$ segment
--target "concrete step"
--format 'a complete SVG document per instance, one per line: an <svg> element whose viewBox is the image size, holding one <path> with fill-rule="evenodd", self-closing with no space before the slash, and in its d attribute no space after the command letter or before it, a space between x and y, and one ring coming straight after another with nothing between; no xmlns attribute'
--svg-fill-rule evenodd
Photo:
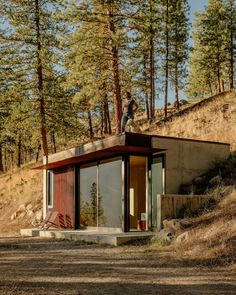
<svg viewBox="0 0 236 295"><path fill-rule="evenodd" d="M113 233L101 232L96 230L90 231L70 230L72 231L64 230L47 230L37 229L21 229L20 233L23 236L40 237L47 238L62 239L66 240L79 241L89 243L95 243L103 245L107 245L118 246L122 244L143 240L149 240L153 237L154 233L150 232L139 232L117 233Z"/></svg>

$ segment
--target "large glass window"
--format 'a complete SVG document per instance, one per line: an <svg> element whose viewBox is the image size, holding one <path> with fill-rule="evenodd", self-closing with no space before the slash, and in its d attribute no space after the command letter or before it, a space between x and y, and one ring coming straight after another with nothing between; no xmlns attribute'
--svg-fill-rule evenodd
<svg viewBox="0 0 236 295"><path fill-rule="evenodd" d="M100 163L99 168L99 183L98 204L98 226L103 227L108 227L121 228L122 224L122 160L120 159L118 160L114 160L111 162Z"/></svg>
<svg viewBox="0 0 236 295"><path fill-rule="evenodd" d="M97 166L89 166L91 167L82 166L80 170L80 225L87 226L97 226Z"/></svg>
<svg viewBox="0 0 236 295"><path fill-rule="evenodd" d="M115 158L115 159L98 163L94 163L90 165L80 167L80 225L87 226L112 227L117 228L121 228L122 224L122 158Z"/></svg>

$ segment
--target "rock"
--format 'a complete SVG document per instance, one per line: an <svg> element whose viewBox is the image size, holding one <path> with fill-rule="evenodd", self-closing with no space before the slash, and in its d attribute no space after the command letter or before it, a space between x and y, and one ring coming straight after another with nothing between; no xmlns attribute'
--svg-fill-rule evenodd
<svg viewBox="0 0 236 295"><path fill-rule="evenodd" d="M10 218L11 220L15 220L17 217L17 215L15 211L11 216Z"/></svg>
<svg viewBox="0 0 236 295"><path fill-rule="evenodd" d="M18 208L16 212L22 212L26 210L26 205L25 204L21 204Z"/></svg>
<svg viewBox="0 0 236 295"><path fill-rule="evenodd" d="M42 220L43 214L42 210L40 210L35 213L35 218L40 221Z"/></svg>
<svg viewBox="0 0 236 295"><path fill-rule="evenodd" d="M25 217L26 216L26 212L23 212L21 213L16 217L20 219Z"/></svg>
<svg viewBox="0 0 236 295"><path fill-rule="evenodd" d="M171 220L165 219L163 222L164 229L165 228L172 228L175 232L183 228L182 224L182 220L180 219L169 219Z"/></svg>
<svg viewBox="0 0 236 295"><path fill-rule="evenodd" d="M31 203L29 203L26 207L26 211L32 211L33 207Z"/></svg>
<svg viewBox="0 0 236 295"><path fill-rule="evenodd" d="M32 221L32 225L35 226L41 225L40 224L41 222L43 217L43 213L42 210L40 210L36 212Z"/></svg>
<svg viewBox="0 0 236 295"><path fill-rule="evenodd" d="M179 244L180 243L181 243L189 238L189 232L187 231L185 232L184 232L178 236L176 238L175 242Z"/></svg>
<svg viewBox="0 0 236 295"><path fill-rule="evenodd" d="M175 235L175 233L174 229L170 228L166 228L162 229L160 232L159 231L157 235L159 240L166 242L170 242L174 239Z"/></svg>
<svg viewBox="0 0 236 295"><path fill-rule="evenodd" d="M214 177L209 180L209 184L213 186L215 185L219 185L221 183L222 179L220 175L218 175Z"/></svg>
<svg viewBox="0 0 236 295"><path fill-rule="evenodd" d="M34 212L31 210L27 210L29 211L26 211L28 217L33 217L34 216Z"/></svg>

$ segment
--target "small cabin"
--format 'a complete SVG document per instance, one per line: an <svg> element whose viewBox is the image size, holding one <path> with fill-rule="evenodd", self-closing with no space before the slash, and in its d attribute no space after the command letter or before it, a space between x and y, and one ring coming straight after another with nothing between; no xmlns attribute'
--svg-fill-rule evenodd
<svg viewBox="0 0 236 295"><path fill-rule="evenodd" d="M213 167L216 162L227 159L230 154L230 145L225 143L196 140L125 132L120 134L86 144L44 157L43 165L36 168L43 169L44 201L43 199L44 217L49 210L58 212L57 224L62 228L81 229L96 229L116 232L143 231L155 230L157 226L157 196L161 194L178 194L182 184L190 183L194 179Z"/></svg>

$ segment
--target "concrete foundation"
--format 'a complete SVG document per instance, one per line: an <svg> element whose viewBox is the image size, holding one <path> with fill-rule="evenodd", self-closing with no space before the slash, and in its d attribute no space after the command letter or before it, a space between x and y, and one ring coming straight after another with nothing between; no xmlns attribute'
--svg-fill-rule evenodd
<svg viewBox="0 0 236 295"><path fill-rule="evenodd" d="M155 233L149 232L140 232L118 233L113 233L101 232L96 230L92 231L84 231L76 230L72 231L62 230L57 230L27 229L21 229L20 233L23 236L37 237L48 238L60 239L73 241L77 241L89 243L95 243L99 244L106 245L118 246L122 244L143 240L150 240Z"/></svg>

